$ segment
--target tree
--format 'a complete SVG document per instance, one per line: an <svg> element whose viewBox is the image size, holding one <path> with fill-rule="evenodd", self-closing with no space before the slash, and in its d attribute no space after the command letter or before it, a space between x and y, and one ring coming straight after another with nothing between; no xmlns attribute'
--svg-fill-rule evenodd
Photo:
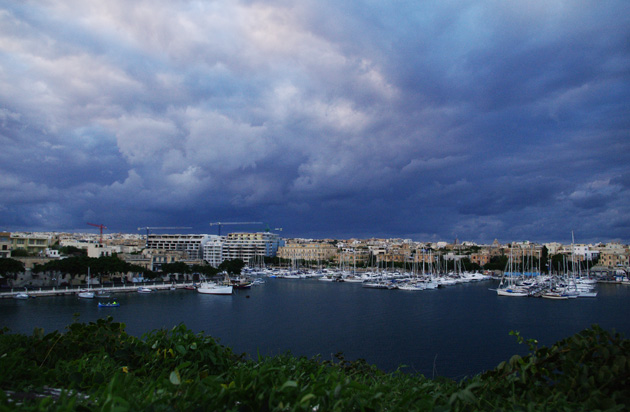
<svg viewBox="0 0 630 412"><path fill-rule="evenodd" d="M59 250L60 254L68 256L87 256L87 250L85 249L78 248L74 246L63 246L65 247L60 247Z"/></svg>
<svg viewBox="0 0 630 412"><path fill-rule="evenodd" d="M37 265L33 268L33 272L38 273L50 271L51 272L57 272L63 275L69 275L73 278L79 275L86 275L89 267L91 276L108 276L133 272L145 273L145 269L136 265L132 265L122 260L115 256L102 256L98 258L89 258L86 256L77 256L64 259L56 260L52 260L43 265Z"/></svg>
<svg viewBox="0 0 630 412"><path fill-rule="evenodd" d="M161 268L164 275L165 274L186 274L191 273L191 267L183 262L176 262L172 263L168 263L162 264Z"/></svg>
<svg viewBox="0 0 630 412"><path fill-rule="evenodd" d="M541 268L541 272L545 273L549 273L548 260L548 251L547 247L543 245L541 249L541 253L539 267Z"/></svg>
<svg viewBox="0 0 630 412"><path fill-rule="evenodd" d="M232 260L226 260L221 263L218 267L219 271L225 271L229 273L227 274L240 275L242 268L246 265L242 259L234 259Z"/></svg>
<svg viewBox="0 0 630 412"><path fill-rule="evenodd" d="M26 257L31 256L29 252L25 249L19 248L11 251L11 256L16 257Z"/></svg>
<svg viewBox="0 0 630 412"><path fill-rule="evenodd" d="M219 271L218 269L210 265L204 265L194 264L191 269L192 273L201 274L205 275L207 277L211 277L216 275Z"/></svg>
<svg viewBox="0 0 630 412"><path fill-rule="evenodd" d="M489 260L491 261L487 263L483 266L485 270L498 270L502 271L506 268L508 261L508 257L503 255L501 256L494 256Z"/></svg>
<svg viewBox="0 0 630 412"><path fill-rule="evenodd" d="M467 270L476 271L481 270L481 266L478 263L472 262L469 257L461 259L461 263L463 270Z"/></svg>
<svg viewBox="0 0 630 412"><path fill-rule="evenodd" d="M0 258L0 275L5 276L10 275L14 280L18 273L24 272L25 268L23 262L14 259L8 258Z"/></svg>

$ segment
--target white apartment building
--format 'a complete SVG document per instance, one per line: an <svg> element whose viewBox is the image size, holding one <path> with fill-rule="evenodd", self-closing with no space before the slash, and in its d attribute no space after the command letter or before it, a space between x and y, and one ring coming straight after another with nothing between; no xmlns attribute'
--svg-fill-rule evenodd
<svg viewBox="0 0 630 412"><path fill-rule="evenodd" d="M157 249L169 251L182 251L187 252L189 259L195 260L203 258L203 245L209 241L212 236L204 234L149 234L147 241L147 249Z"/></svg>
<svg viewBox="0 0 630 412"><path fill-rule="evenodd" d="M579 260L592 260L599 255L599 251L591 250L590 245L582 244L574 244L573 247L573 252L574 256L578 257Z"/></svg>
<svg viewBox="0 0 630 412"><path fill-rule="evenodd" d="M255 233L232 233L228 234L223 243L223 247L222 254L223 260L242 259L245 263L249 263L255 257L275 257L281 242L279 235L271 232L257 232Z"/></svg>
<svg viewBox="0 0 630 412"><path fill-rule="evenodd" d="M558 253L562 250L563 246L563 244L556 242L552 242L548 243L544 243L543 246L547 247L548 252L550 255L554 255Z"/></svg>
<svg viewBox="0 0 630 412"><path fill-rule="evenodd" d="M121 246L113 246L96 243L88 243L87 246L87 256L91 258L98 258L104 256L112 256L115 254L121 253L123 250Z"/></svg>
<svg viewBox="0 0 630 412"><path fill-rule="evenodd" d="M210 235L209 239L203 246L203 260L215 268L219 266L224 260L223 255L223 247L226 237L217 235Z"/></svg>

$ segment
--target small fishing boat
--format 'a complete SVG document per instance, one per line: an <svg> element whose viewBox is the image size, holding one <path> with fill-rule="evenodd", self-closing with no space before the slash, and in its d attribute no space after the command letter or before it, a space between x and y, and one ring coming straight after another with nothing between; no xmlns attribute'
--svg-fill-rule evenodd
<svg viewBox="0 0 630 412"><path fill-rule="evenodd" d="M138 293L151 293L152 291L152 289L145 287L139 287L137 290Z"/></svg>
<svg viewBox="0 0 630 412"><path fill-rule="evenodd" d="M100 302L98 303L98 307L116 307L120 306L119 302L113 301L115 302Z"/></svg>
<svg viewBox="0 0 630 412"><path fill-rule="evenodd" d="M12 297L15 299L22 299L24 300L29 299L30 296L25 292L18 292Z"/></svg>

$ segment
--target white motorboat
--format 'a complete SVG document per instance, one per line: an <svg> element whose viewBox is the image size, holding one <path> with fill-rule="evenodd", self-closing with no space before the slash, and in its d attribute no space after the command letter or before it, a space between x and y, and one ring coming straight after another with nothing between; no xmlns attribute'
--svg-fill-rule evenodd
<svg viewBox="0 0 630 412"><path fill-rule="evenodd" d="M18 292L12 297L15 299L29 299L29 297L28 293L24 292Z"/></svg>
<svg viewBox="0 0 630 412"><path fill-rule="evenodd" d="M138 293L152 293L152 289L145 287L139 287L137 290Z"/></svg>
<svg viewBox="0 0 630 412"><path fill-rule="evenodd" d="M93 292L89 290L80 290L77 295L79 298L86 299L93 299L95 296L94 292Z"/></svg>
<svg viewBox="0 0 630 412"><path fill-rule="evenodd" d="M525 297L529 296L527 290L520 288L500 288L496 290L498 296L504 296L521 297Z"/></svg>
<svg viewBox="0 0 630 412"><path fill-rule="evenodd" d="M214 282L205 281L207 282L202 282L197 289L197 292L204 294L225 295L231 295L233 292L233 285L220 285Z"/></svg>
<svg viewBox="0 0 630 412"><path fill-rule="evenodd" d="M197 288L197 292L204 294L223 295L231 295L233 292L233 286L227 273L225 273L225 277L224 281L220 284L212 281L205 280L201 282Z"/></svg>
<svg viewBox="0 0 630 412"><path fill-rule="evenodd" d="M426 288L423 283L415 282L408 282L406 283L402 283L398 285L398 289L400 290L413 291L418 291L425 290Z"/></svg>

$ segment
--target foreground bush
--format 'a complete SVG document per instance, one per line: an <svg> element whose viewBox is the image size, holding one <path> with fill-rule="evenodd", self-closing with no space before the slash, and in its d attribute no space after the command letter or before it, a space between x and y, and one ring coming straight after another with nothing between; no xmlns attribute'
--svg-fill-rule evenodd
<svg viewBox="0 0 630 412"><path fill-rule="evenodd" d="M459 410L627 410L630 404L630 365L627 357L630 341L595 326L549 347L538 348L535 341L525 341L517 334L517 339L529 346L530 354L523 357L516 356L489 372L458 382L442 378L432 379L400 372L385 373L362 361L348 362L340 354L335 362L285 355L248 360L206 336L194 333L181 324L169 331L155 331L138 338L128 335L122 325L109 318L86 324L73 323L65 333L36 331L32 336L0 333L0 410L94 410L117 411L136 410L159 411L164 410L305 411Z"/></svg>

